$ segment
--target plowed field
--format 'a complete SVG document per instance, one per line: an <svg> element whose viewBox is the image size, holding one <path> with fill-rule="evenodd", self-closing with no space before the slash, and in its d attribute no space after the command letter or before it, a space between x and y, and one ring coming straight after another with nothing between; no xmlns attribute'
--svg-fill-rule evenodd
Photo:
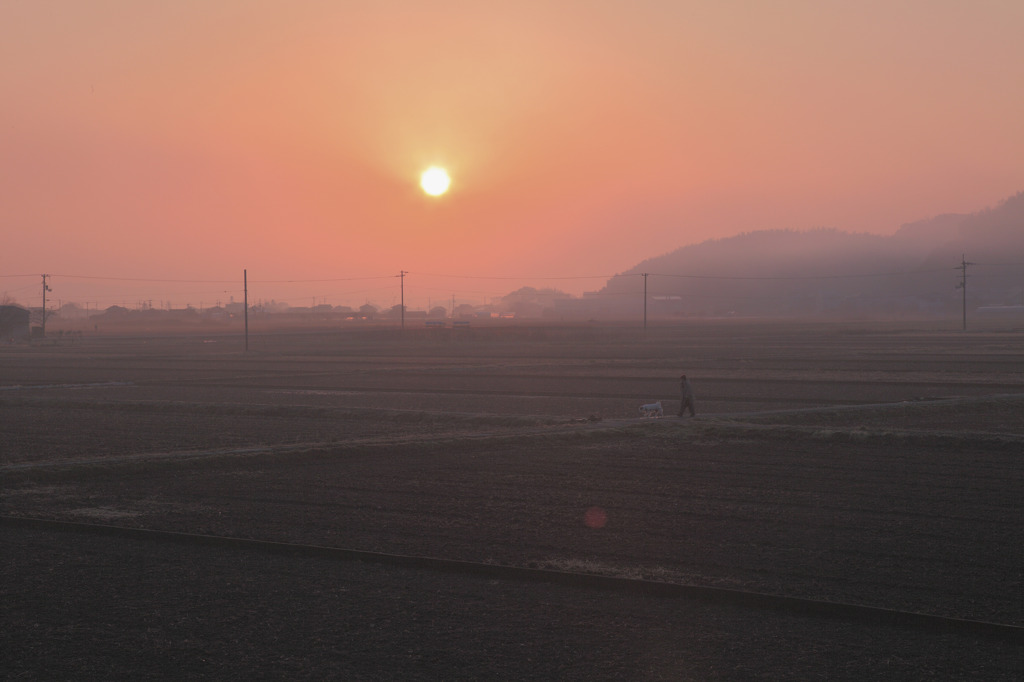
<svg viewBox="0 0 1024 682"><path fill-rule="evenodd" d="M1024 333L964 333L910 327L858 328L709 323L651 330L519 328L265 336L243 352L240 339L186 337L85 339L75 344L0 348L0 512L7 518L34 518L612 576L776 595L1024 627ZM438 573L427 569L257 555L205 545L179 545L0 524L5 547L0 632L7 678L176 676L237 677L679 679L950 678L1015 679L1024 674L1022 637L994 641L954 631L940 636L903 628L747 608ZM685 370L697 391L697 418L678 418L678 375ZM659 399L666 407L664 419L640 419L637 406Z"/></svg>

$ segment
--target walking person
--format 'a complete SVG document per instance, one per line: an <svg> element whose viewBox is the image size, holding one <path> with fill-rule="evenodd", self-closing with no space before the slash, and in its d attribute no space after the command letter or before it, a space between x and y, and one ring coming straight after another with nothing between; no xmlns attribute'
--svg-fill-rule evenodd
<svg viewBox="0 0 1024 682"><path fill-rule="evenodd" d="M681 383L681 402L679 410L679 417L684 417L684 411L688 409L690 416L695 416L694 393L690 382L685 374L680 377Z"/></svg>

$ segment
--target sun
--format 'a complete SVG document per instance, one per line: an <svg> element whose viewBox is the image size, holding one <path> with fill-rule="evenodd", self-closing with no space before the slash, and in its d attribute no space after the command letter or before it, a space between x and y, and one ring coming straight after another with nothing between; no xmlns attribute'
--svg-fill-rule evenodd
<svg viewBox="0 0 1024 682"><path fill-rule="evenodd" d="M451 181L446 169L434 166L429 168L422 173L420 181L420 185L425 192L432 196L439 196L445 193L449 188Z"/></svg>

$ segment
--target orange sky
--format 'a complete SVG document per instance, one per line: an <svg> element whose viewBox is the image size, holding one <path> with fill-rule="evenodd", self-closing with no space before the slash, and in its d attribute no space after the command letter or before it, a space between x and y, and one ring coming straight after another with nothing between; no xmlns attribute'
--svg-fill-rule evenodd
<svg viewBox="0 0 1024 682"><path fill-rule="evenodd" d="M490 299L528 283L577 293L601 287L603 278L680 246L757 229L828 227L890 234L902 223L943 213L978 211L1024 189L1024 9L1020 0L844 2L456 2L181 0L159 4L132 0L8 0L0 5L0 291L26 305L39 305L39 273L54 273L54 297L112 305L147 300L208 305L240 292L241 271L248 268L251 298L390 306L398 301L398 279L360 279L406 272L407 305ZM418 188L419 172L433 164L446 166L454 179L450 192L437 200ZM232 280L236 283L140 282L132 279Z"/></svg>

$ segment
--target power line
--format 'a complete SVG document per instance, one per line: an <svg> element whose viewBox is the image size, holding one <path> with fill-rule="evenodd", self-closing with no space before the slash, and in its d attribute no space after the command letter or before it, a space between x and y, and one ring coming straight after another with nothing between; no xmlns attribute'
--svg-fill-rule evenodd
<svg viewBox="0 0 1024 682"><path fill-rule="evenodd" d="M505 291L487 291L467 289L460 289L458 291L463 294L475 294L489 296L505 296L511 292ZM431 287L417 286L416 291L437 292L442 292L446 294L450 294L453 288L449 287Z"/></svg>
<svg viewBox="0 0 1024 682"><path fill-rule="evenodd" d="M967 265L974 265L974 263L967 262L963 253L962 258L961 265L953 269L958 269L962 271L960 284L958 284L958 288L962 289L963 301L963 330L966 331L967 327L967 299L966 295L968 274L967 276Z"/></svg>
<svg viewBox="0 0 1024 682"><path fill-rule="evenodd" d="M343 297L361 294L393 292L393 281L400 278L400 293L404 302L404 277L413 274L428 281L432 278L484 281L562 281L605 280L604 291L588 292L583 296L600 298L620 296L637 296L642 293L630 287L617 286L628 280L644 277L643 294L646 308L647 292L647 281L650 276L672 280L759 281L812 281L917 276L948 272L948 267L914 271L809 275L804 274L748 276L703 274L632 272L614 274L562 276L504 275L489 276L429 273L402 271L398 274L357 277L253 280L253 284L266 288L270 285L295 285L310 284L319 286L332 283L380 281L380 287L368 286L356 290L334 291L326 286L320 291L334 297ZM102 282L152 283L155 287L141 287L143 294L134 286L131 297L185 297L222 295L246 293L247 287L237 288L239 281L232 279L193 279L139 278L68 274L45 276ZM418 293L442 292L446 295L456 292L464 296L502 297L515 292L501 291L487 291L448 286L438 287L414 285ZM234 284L226 290L174 291L162 286L168 284ZM83 296L92 300L116 301L126 295L96 291ZM1012 263L969 263L974 267L1010 268L1024 265ZM39 275L0 275L3 279L35 277ZM29 290L37 285L27 285L14 290L19 292ZM278 296L291 297L283 291L277 291ZM105 289L117 287L99 285ZM963 264L956 269L966 269ZM88 289L87 284L78 286ZM630 291L607 289L626 289Z"/></svg>
<svg viewBox="0 0 1024 682"><path fill-rule="evenodd" d="M646 273L651 276L682 279L752 280L797 280L862 278L916 275L944 272L947 270L938 269L877 273L861 273L822 275L786 275L764 276L711 275L661 273ZM413 274L424 277L482 280L518 280L565 281L603 279L607 280L631 277L643 277L645 273L623 273L593 275L555 276L515 275L490 276L429 273L405 270L405 274ZM65 274L51 274L50 277L112 281L167 283L226 283L235 284L238 280L210 279L135 278ZM360 277L252 280L254 284L320 283L393 279L402 275L379 275ZM972 263L978 266L1001 267L1020 267L1024 264L1006 263ZM5 278L38 277L38 273L20 275L0 275Z"/></svg>
<svg viewBox="0 0 1024 682"><path fill-rule="evenodd" d="M842 274L834 275L792 275L770 276L744 276L673 274L661 273L648 273L654 276L673 278L730 280L798 280L833 279L862 278L912 275L948 272L946 268L900 272L878 273ZM628 273L628 275L617 275L614 277L627 276L638 276L642 273Z"/></svg>
<svg viewBox="0 0 1024 682"><path fill-rule="evenodd" d="M9 293L13 293L22 291L26 291L31 289L33 290L37 288L38 284L31 284L12 289L6 289L5 292ZM39 275L33 275L34 277Z"/></svg>
<svg viewBox="0 0 1024 682"><path fill-rule="evenodd" d="M407 274L413 274L421 276L460 279L510 280L569 280L592 279L610 279L614 277L631 276L639 276L632 273L627 274L605 275L569 276L559 276L549 277L529 275L515 276L481 276L459 275L413 272L407 272Z"/></svg>
<svg viewBox="0 0 1024 682"><path fill-rule="evenodd" d="M169 279L135 278L114 277L98 276L57 274L48 276L72 279L84 279L110 281L124 281L174 283L237 283L237 280L212 280L190 279Z"/></svg>
<svg viewBox="0 0 1024 682"><path fill-rule="evenodd" d="M355 277L345 278L306 279L272 280L253 280L254 283L260 283L264 284L271 283L311 283L330 282L357 281L387 279L394 279L399 275L383 275L381 276Z"/></svg>
<svg viewBox="0 0 1024 682"><path fill-rule="evenodd" d="M46 308L46 293L52 291L47 282L47 278L51 275L42 274L42 311L41 336L45 339L47 309Z"/></svg>
<svg viewBox="0 0 1024 682"><path fill-rule="evenodd" d="M405 315L404 292L404 280L407 272L401 269L398 277L399 277L401 281L401 299L400 304L401 324L401 328L404 332L405 326Z"/></svg>
<svg viewBox="0 0 1024 682"><path fill-rule="evenodd" d="M57 274L48 276L72 279L84 279L106 281L121 281L167 283L225 283L236 284L238 280L194 279L168 279L146 278L136 278L78 275ZM270 280L253 280L254 283L304 283L353 281L394 278L396 275L385 275L382 276L339 278L305 279ZM39 276L34 274L22 276ZM14 274L6 277L16 277Z"/></svg>

